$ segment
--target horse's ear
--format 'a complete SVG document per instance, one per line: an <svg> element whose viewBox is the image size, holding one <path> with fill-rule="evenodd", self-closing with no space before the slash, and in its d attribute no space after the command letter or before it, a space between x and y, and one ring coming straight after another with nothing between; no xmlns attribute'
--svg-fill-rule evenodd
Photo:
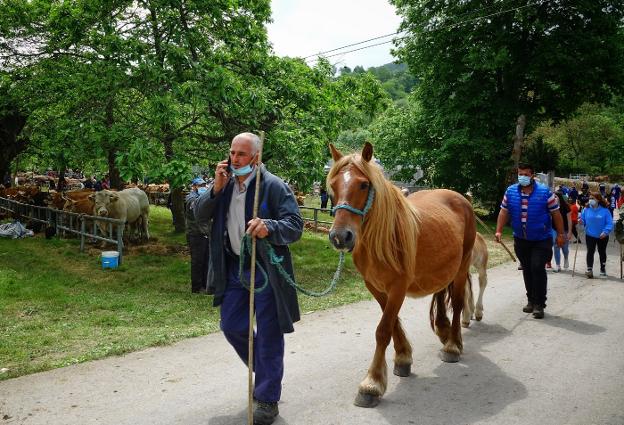
<svg viewBox="0 0 624 425"><path fill-rule="evenodd" d="M363 148L361 156L367 162L371 160L373 156L373 147L371 143L367 142L366 142Z"/></svg>
<svg viewBox="0 0 624 425"><path fill-rule="evenodd" d="M329 145L329 146L333 160L336 161L337 161L344 156L343 155L339 150L338 151L335 147L331 142Z"/></svg>

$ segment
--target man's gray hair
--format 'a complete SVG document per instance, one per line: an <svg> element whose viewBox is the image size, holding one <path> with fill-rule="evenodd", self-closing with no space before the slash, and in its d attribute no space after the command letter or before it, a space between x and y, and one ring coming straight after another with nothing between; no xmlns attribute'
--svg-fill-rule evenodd
<svg viewBox="0 0 624 425"><path fill-rule="evenodd" d="M254 155L259 151L260 145L260 139L256 134L249 132L245 132L237 135L233 138L232 142L233 142L238 139L243 139L247 140L251 143L252 149L252 155Z"/></svg>

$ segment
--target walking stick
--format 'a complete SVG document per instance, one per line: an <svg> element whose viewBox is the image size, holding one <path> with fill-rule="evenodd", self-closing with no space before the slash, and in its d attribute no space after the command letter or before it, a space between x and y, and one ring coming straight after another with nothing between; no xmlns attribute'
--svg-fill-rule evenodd
<svg viewBox="0 0 624 425"><path fill-rule="evenodd" d="M515 263L516 261L517 263L517 259L505 244L501 238L500 243ZM475 213L475 215L476 220L491 234L494 235L494 233Z"/></svg>
<svg viewBox="0 0 624 425"><path fill-rule="evenodd" d="M578 250L578 248L580 244L581 237L581 233L579 230L579 232L576 243L575 252L573 262L572 278L575 274L575 268Z"/></svg>
<svg viewBox="0 0 624 425"><path fill-rule="evenodd" d="M624 244L620 244L620 279L622 279L622 266L624 263L624 254L622 252L622 247Z"/></svg>
<svg viewBox="0 0 624 425"><path fill-rule="evenodd" d="M255 280L256 248L256 237L252 236L252 243L251 259L250 272L249 295L249 323L248 346L248 425L253 425L253 397L254 379L253 381L254 349L253 345L254 337L254 314L255 310L254 306L255 298ZM258 211L260 187L260 168L262 157L262 152L264 141L264 132L260 130L260 143L256 165L256 181L252 220L257 217Z"/></svg>

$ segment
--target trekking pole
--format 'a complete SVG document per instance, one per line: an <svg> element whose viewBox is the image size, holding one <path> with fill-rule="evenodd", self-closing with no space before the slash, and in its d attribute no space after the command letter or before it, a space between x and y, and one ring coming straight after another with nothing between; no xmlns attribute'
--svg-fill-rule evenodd
<svg viewBox="0 0 624 425"><path fill-rule="evenodd" d="M248 425L253 425L253 396L254 382L253 378L254 364L254 318L255 286L256 242L256 237L252 236L252 242L249 292L249 318L248 351ZM259 201L260 187L260 176L261 178L260 168L262 157L262 152L264 140L264 132L260 130L260 145L258 149L258 155L256 165L256 173L255 192L253 208L253 214L252 219L257 218Z"/></svg>
<svg viewBox="0 0 624 425"><path fill-rule="evenodd" d="M580 244L581 238L581 231L579 231L576 243L575 251L574 255L573 264L572 277L574 277L575 273L575 268L578 250L578 248Z"/></svg>
<svg viewBox="0 0 624 425"><path fill-rule="evenodd" d="M501 240L496 242L500 243L515 263L516 261L517 263L517 259L505 244L501 237ZM485 229L492 235L494 235L494 232L475 214L476 219L483 227Z"/></svg>

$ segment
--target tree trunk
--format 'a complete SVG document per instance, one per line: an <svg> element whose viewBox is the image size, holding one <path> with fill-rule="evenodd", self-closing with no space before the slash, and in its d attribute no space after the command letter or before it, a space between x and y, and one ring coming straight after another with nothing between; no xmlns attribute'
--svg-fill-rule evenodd
<svg viewBox="0 0 624 425"><path fill-rule="evenodd" d="M524 132L526 124L526 118L524 114L521 114L517 119L515 136L514 134L513 139L513 145L511 158L512 160L513 166L508 172L506 180L506 186L516 181L516 171L521 157L525 139L524 136Z"/></svg>
<svg viewBox="0 0 624 425"><path fill-rule="evenodd" d="M11 174L10 166L12 161L22 152L25 150L28 144L28 140L23 138L18 137L26 123L27 117L15 110L5 115L0 116L0 179L4 177L6 173Z"/></svg>
<svg viewBox="0 0 624 425"><path fill-rule="evenodd" d="M172 214L174 223L175 233L180 233L185 232L186 228L185 224L184 203L183 188L179 187L175 188L170 187L172 204L171 209Z"/></svg>
<svg viewBox="0 0 624 425"><path fill-rule="evenodd" d="M517 169L521 156L525 138L524 137L524 132L526 124L526 118L524 114L522 114L517 118L516 130L515 134L513 138L513 144L512 157L514 169Z"/></svg>
<svg viewBox="0 0 624 425"><path fill-rule="evenodd" d="M170 207L175 231L177 233L181 233L185 231L186 227L184 209L183 187L175 187L173 182L169 180L170 187L171 203ZM167 162L171 161L174 157L173 146L174 137L171 133L169 126L163 126L162 131L164 136L162 141L163 143L165 158Z"/></svg>
<svg viewBox="0 0 624 425"><path fill-rule="evenodd" d="M119 190L123 190L123 183L121 179L119 169L116 167L115 160L117 150L114 148L109 149L107 154L108 170L110 185L111 188Z"/></svg>

